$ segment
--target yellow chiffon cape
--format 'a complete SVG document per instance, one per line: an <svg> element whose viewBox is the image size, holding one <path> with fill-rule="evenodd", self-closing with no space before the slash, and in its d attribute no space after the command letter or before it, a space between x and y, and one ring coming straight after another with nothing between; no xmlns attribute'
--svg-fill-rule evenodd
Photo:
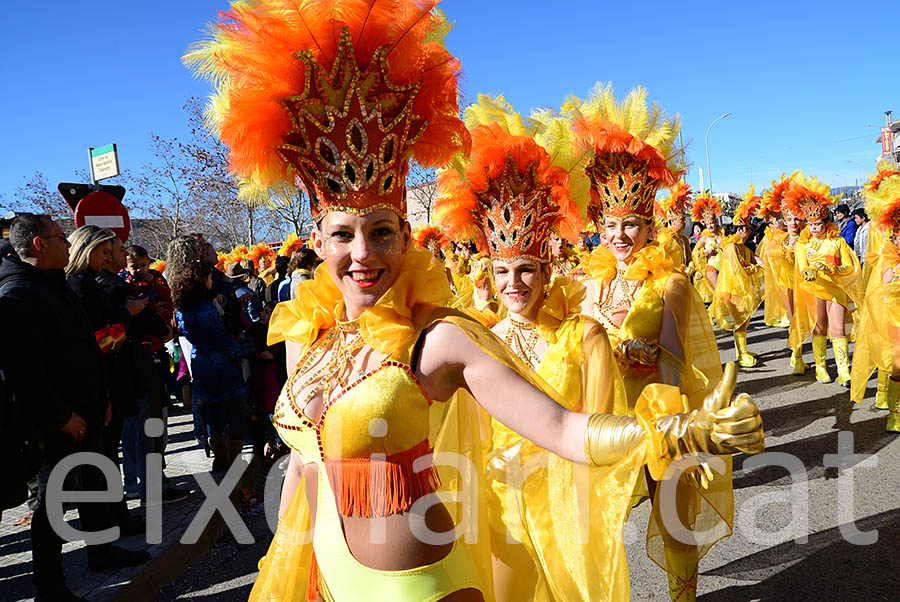
<svg viewBox="0 0 900 602"><path fill-rule="evenodd" d="M763 269L765 290L764 295L764 321L766 325L776 327L784 325L789 316L786 301L787 290L793 288L793 265L789 265L782 248L788 233L769 226L757 248L757 254L763 262Z"/></svg>
<svg viewBox="0 0 900 602"><path fill-rule="evenodd" d="M900 270L900 252L893 242L882 239L880 251L867 254L867 260L873 267L866 292L854 352L851 373L851 401L861 402L865 395L867 383L876 368L890 373L893 369L894 359L900 357L900 282L895 278L893 282L883 283L881 276L885 270L894 270L895 274Z"/></svg>
<svg viewBox="0 0 900 602"><path fill-rule="evenodd" d="M737 329L747 322L762 302L764 289L764 280L763 271L754 261L753 253L736 234L723 238L719 272L712 305L717 324L724 329L732 331Z"/></svg>

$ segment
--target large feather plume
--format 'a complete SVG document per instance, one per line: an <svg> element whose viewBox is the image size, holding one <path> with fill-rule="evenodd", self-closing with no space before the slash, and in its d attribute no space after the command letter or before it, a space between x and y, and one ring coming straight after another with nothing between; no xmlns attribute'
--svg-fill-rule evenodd
<svg viewBox="0 0 900 602"><path fill-rule="evenodd" d="M891 163L882 162L877 165L877 173L871 176L864 189L865 201L865 211L877 228L890 235L900 227L900 173Z"/></svg>
<svg viewBox="0 0 900 602"><path fill-rule="evenodd" d="M297 51L308 50L327 70L337 55L339 37L344 26L350 31L358 64L365 70L377 47L388 46L388 78L396 84L419 84L420 88L411 110L429 121L428 129L411 148L413 158L423 166L436 167L446 163L455 152L467 149L468 136L458 116L457 85L459 62L443 47L443 39L450 27L436 6L436 0L236 0L210 29L208 39L191 45L183 60L197 75L208 79L216 87L207 109L207 123L230 149L231 170L241 179L266 187L293 182L287 167L275 151L292 125L281 101L304 91L306 73L303 62L294 57Z"/></svg>
<svg viewBox="0 0 900 602"><path fill-rule="evenodd" d="M577 141L597 152L629 153L650 163L650 176L660 181L663 186L672 186L685 167L684 149L677 141L681 126L680 119L677 114L671 119L665 116L661 107L652 102L648 110L646 89L640 86L630 91L620 104L616 102L611 83L602 84L598 82L586 101L571 95L563 105L561 112L572 120Z"/></svg>

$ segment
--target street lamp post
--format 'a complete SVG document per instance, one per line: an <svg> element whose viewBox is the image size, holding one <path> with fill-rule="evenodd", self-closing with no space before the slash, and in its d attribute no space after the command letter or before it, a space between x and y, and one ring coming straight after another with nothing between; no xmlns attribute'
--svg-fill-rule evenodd
<svg viewBox="0 0 900 602"><path fill-rule="evenodd" d="M732 115L731 111L720 116L712 121L707 129L705 137L706 154L707 162L707 174L708 182L709 194L712 195L712 185L710 165L709 152L708 138L710 130L714 124L723 119L731 115Z"/></svg>

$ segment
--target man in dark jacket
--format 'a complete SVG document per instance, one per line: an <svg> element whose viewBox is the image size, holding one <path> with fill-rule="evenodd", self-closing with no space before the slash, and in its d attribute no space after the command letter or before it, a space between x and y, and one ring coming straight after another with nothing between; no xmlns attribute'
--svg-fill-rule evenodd
<svg viewBox="0 0 900 602"><path fill-rule="evenodd" d="M37 590L36 600L80 600L66 588L62 564L62 540L52 527L47 512L47 485L50 473L59 461L77 451L103 452L103 428L110 418L110 407L106 394L102 354L81 304L67 285L63 271L68 261L69 244L59 225L46 216L22 214L11 225L10 240L19 258L4 258L0 267L0 313L4 334L15 344L6 346L9 385L40 433L45 458L38 475L39 492L31 528L32 539L33 577ZM150 558L146 552L133 552L109 544L87 545L89 568L96 570L141 564ZM110 527L108 505L103 503L78 503L83 532L98 531ZM80 488L88 492L107 489L102 473L95 469L80 466L69 473L65 483L80 482Z"/></svg>

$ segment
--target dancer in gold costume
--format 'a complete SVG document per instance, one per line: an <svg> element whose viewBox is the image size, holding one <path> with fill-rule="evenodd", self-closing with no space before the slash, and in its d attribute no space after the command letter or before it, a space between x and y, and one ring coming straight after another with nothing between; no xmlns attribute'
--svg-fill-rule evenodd
<svg viewBox="0 0 900 602"><path fill-rule="evenodd" d="M764 289L763 272L761 262L745 244L751 233L751 217L756 214L761 200L752 187L736 210L732 223L734 233L722 239L718 274L712 306L714 316L719 327L733 332L735 342L738 364L743 367L754 367L757 362L757 355L749 351L747 343L747 331L750 319L762 301Z"/></svg>
<svg viewBox="0 0 900 602"><path fill-rule="evenodd" d="M589 155L585 175L591 183L587 215L600 224L608 243L595 249L584 263L586 294L582 312L595 318L607 331L625 383L627 407L615 410L629 415L646 385L659 382L677 385L690 402L697 405L719 377L721 366L717 347L703 303L685 276L676 269L660 245L652 241L655 197L660 186L673 186L682 164L682 151L675 144L679 128L678 119L666 119L657 105L647 110L645 89L634 89L620 104L615 101L611 86L598 86L587 101L571 98L562 109L573 121L575 144ZM708 549L684 544L671 537L656 519L651 525L647 551L668 573L672 600L689 600L695 598L698 559ZM716 480L716 506L731 507L732 501L730 466ZM699 502L696 490L679 482L679 496ZM689 523L694 516L681 517Z"/></svg>
<svg viewBox="0 0 900 602"><path fill-rule="evenodd" d="M859 262L830 219L829 208L836 200L829 196L829 186L797 172L793 177L784 197L784 204L791 207L806 219L808 226L799 236L794 250L795 262L795 307L789 338L792 349L798 349L812 333L817 380L826 384L833 381L826 368L826 355L827 337L831 337L838 374L838 383L850 388L850 361L845 320L851 319L861 305L862 288Z"/></svg>
<svg viewBox="0 0 900 602"><path fill-rule="evenodd" d="M676 183L671 190L670 195L662 199L658 204L658 217L665 224L657 230L657 240L666 252L676 269L682 271L689 279L693 276L692 251L689 240L684 233L687 212L692 200L692 193L690 188L683 180Z"/></svg>
<svg viewBox="0 0 900 602"><path fill-rule="evenodd" d="M693 282L696 289L705 304L711 304L718 274L718 256L721 245L721 240L724 236L724 229L718 224L717 217L723 214L718 200L707 193L702 193L695 196L691 209L692 221L701 223L705 226L693 250L692 260L695 270Z"/></svg>
<svg viewBox="0 0 900 602"><path fill-rule="evenodd" d="M867 258L872 267L861 315L852 367L851 401L861 402L865 394L866 385L874 369L878 369L878 384L875 407L889 410L886 431L900 432L900 250L900 173L891 164L878 165L878 173L865 185L866 211L878 232Z"/></svg>

